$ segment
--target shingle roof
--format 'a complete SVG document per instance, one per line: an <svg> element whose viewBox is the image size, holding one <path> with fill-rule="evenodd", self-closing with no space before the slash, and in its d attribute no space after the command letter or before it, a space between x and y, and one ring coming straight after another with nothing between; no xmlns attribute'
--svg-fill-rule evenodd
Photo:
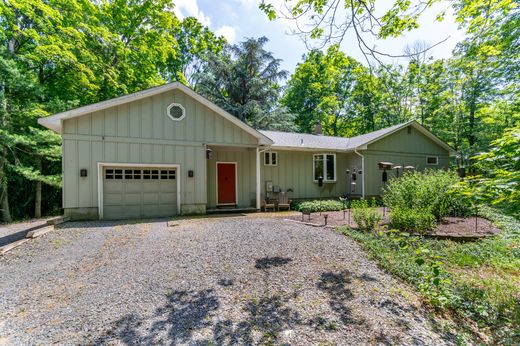
<svg viewBox="0 0 520 346"><path fill-rule="evenodd" d="M272 131L261 130L259 131L274 142L273 147L285 147L290 148L313 149L340 150L350 151L360 146L362 146L411 123L412 122L407 122L365 134L349 138L307 134Z"/></svg>

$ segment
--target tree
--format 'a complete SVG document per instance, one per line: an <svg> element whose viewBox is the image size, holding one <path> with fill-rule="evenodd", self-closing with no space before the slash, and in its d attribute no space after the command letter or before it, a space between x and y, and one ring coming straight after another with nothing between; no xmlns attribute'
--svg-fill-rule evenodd
<svg viewBox="0 0 520 346"><path fill-rule="evenodd" d="M498 205L519 217L520 214L520 127L518 126L506 131L502 137L494 141L489 151L476 156L477 164L480 174L474 177L476 192L487 201L492 204Z"/></svg>
<svg viewBox="0 0 520 346"><path fill-rule="evenodd" d="M192 18L180 22L173 12L174 4L172 0L151 1L147 0L114 0L98 2L79 0L20 0L16 1L0 0L0 201L3 221L10 221L12 217L27 217L31 212L40 217L42 207L53 211L60 208L60 137L36 124L38 117L125 94L174 80L187 81L185 73L189 73L191 62L202 58L207 51L218 52L224 41ZM54 197L42 204L42 190Z"/></svg>
<svg viewBox="0 0 520 346"><path fill-rule="evenodd" d="M280 70L281 60L274 58L273 54L265 50L264 47L268 40L265 36L257 39L251 38L236 45L227 46L221 55L210 54L203 71L195 76L195 84L196 90L204 95L221 107L241 120L253 125L261 124L268 127L270 122L265 117L269 115L279 114L280 110L277 110L277 104L280 88L277 83L287 76L287 71Z"/></svg>
<svg viewBox="0 0 520 346"><path fill-rule="evenodd" d="M332 45L325 54L319 50L313 50L303 57L304 61L299 64L287 84L283 98L280 102L296 115L295 122L301 132L312 133L314 126L318 121L322 124L324 133L336 136L343 135L348 130L347 126L352 114L349 103L353 84L353 70L359 67L358 62L339 51L338 45Z"/></svg>

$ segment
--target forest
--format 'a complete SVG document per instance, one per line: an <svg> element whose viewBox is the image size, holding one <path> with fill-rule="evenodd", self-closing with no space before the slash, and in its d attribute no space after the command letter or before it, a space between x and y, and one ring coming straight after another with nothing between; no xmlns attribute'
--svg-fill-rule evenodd
<svg viewBox="0 0 520 346"><path fill-rule="evenodd" d="M362 31L381 39L398 36L418 26L420 14L437 1L418 2L395 0L390 10L381 17L375 17L375 1L311 0L287 1L286 12L282 12L266 1L259 2L259 9L270 19L286 18L296 20L305 14L314 20L309 27L300 29L296 34L313 43L293 72L281 69L281 60L267 49L268 38L260 34L232 45L193 17L179 18L174 14L175 0L67 0L0 0L0 200L1 218L4 222L61 213L61 145L59 135L37 125L37 118L178 80L189 86L254 128L311 133L316 123L321 122L325 135L354 136L414 119L450 145L459 153L452 161L453 168L465 168L470 179L472 192L517 217L520 210L520 70L519 57L520 17L517 0L453 0L449 2L459 26L465 33L465 39L457 44L450 59L433 59L428 48L437 42L419 41L410 43L403 52L406 62L390 64L383 59L385 52L378 51L363 41ZM364 54L366 61L358 61L344 52L339 45L347 32L355 32L358 41L354 43Z"/></svg>

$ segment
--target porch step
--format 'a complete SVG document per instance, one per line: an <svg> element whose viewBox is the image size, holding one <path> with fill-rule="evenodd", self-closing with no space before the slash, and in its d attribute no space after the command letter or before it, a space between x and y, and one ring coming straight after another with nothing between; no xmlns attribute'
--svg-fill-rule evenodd
<svg viewBox="0 0 520 346"><path fill-rule="evenodd" d="M218 214L237 213L253 213L259 211L255 208L251 207L235 208L237 207L227 207L225 208L220 208L208 209L206 210L206 214Z"/></svg>

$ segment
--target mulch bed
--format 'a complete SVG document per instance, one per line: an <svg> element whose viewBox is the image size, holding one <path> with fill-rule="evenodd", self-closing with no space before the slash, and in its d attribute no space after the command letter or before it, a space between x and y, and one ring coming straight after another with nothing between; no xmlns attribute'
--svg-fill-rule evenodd
<svg viewBox="0 0 520 346"><path fill-rule="evenodd" d="M461 218L463 217L448 217L439 223L435 231L427 235L438 238L459 239L469 239L482 238L500 233L500 230L492 224L489 220L479 217L475 222L475 217ZM337 211L332 212L312 213L309 215L296 214L284 218L317 226L329 226L333 227L340 226L348 226L356 228L357 226L349 212ZM378 208L381 215L384 215L381 225L389 225L389 213L387 210L383 211L383 208ZM328 217L325 223L325 215Z"/></svg>
<svg viewBox="0 0 520 346"><path fill-rule="evenodd" d="M488 220L480 217L470 217L466 218L458 217L448 217L439 223L436 230L430 235L433 236L443 238L457 238L461 239L466 238L481 238L498 234L501 231Z"/></svg>

